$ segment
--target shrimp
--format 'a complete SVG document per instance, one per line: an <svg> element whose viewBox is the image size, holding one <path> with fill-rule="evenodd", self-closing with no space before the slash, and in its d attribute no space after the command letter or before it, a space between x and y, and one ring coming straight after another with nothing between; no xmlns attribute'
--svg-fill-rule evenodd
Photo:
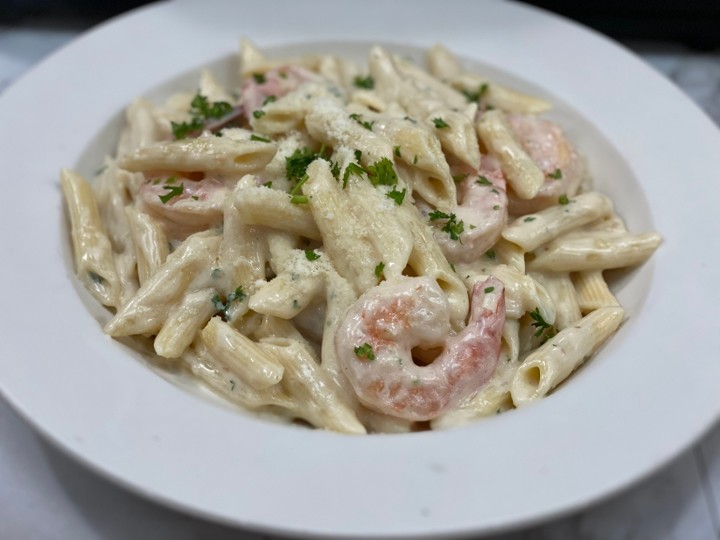
<svg viewBox="0 0 720 540"><path fill-rule="evenodd" d="M202 229L217 226L222 223L224 203L231 190L223 182L214 178L208 177L201 180L193 180L182 177L172 176L168 178L155 178L149 179L140 188L140 198L148 211L174 225L189 226L194 229Z"/></svg>
<svg viewBox="0 0 720 540"><path fill-rule="evenodd" d="M434 219L432 213L427 214L436 227L434 231L435 240L441 247L448 261L454 263L467 263L478 259L497 242L506 223L508 201L506 191L506 182L497 159L492 156L483 156L480 168L473 174L469 174L458 184L457 193L460 201L454 210L455 219L453 224L445 218Z"/></svg>
<svg viewBox="0 0 720 540"><path fill-rule="evenodd" d="M585 164L581 158L565 137L559 126L547 120L530 115L508 114L506 118L513 135L530 157L545 175L545 181L538 194L532 200L523 200L511 195L509 202L510 213L514 215L528 214L556 204L560 196L564 194L571 196L575 194L585 174Z"/></svg>
<svg viewBox="0 0 720 540"><path fill-rule="evenodd" d="M349 310L335 337L335 344L340 365L362 403L373 410L409 420L419 421L433 419L470 397L489 381L496 368L505 316L504 289L502 282L493 277L475 284L472 292L470 318L467 326L456 335L450 335L449 306L447 298L434 279L427 277L403 277L382 283L367 291ZM427 351L442 347L442 352L429 365L416 365L412 353L423 349Z"/></svg>
<svg viewBox="0 0 720 540"><path fill-rule="evenodd" d="M244 82L241 89L242 103L245 114L248 119L252 113L263 106L270 97L277 99L284 96L305 82L317 82L322 81L322 76L297 66L288 66L282 68L272 69L261 75L247 78Z"/></svg>

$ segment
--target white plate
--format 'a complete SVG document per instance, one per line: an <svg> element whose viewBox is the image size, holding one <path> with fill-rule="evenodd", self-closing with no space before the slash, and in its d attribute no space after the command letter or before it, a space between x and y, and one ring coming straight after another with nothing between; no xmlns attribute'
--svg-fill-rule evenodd
<svg viewBox="0 0 720 540"><path fill-rule="evenodd" d="M239 526L309 535L401 535L486 532L520 526L586 506L651 473L696 440L720 415L720 367L712 340L718 333L720 221L717 217L720 135L716 127L673 86L619 46L578 26L531 8L504 3L364 1L356 2L171 3L151 6L96 28L56 54L5 92L0 101L0 157L3 166L2 257L3 308L0 317L4 347L0 360L0 389L4 397L45 436L93 469L142 494L193 513ZM223 71L242 34L264 47L324 41L331 50L356 53L373 40L425 47L441 41L497 78L550 97L558 104L556 116L589 159L598 187L612 196L632 230L658 229L666 240L650 263L622 279L618 290L630 319L602 353L557 392L535 406L490 418L463 429L398 436L351 437L265 423L203 399L154 374L122 345L103 336L97 319L101 314L75 286L57 176L60 166L77 166L89 174L117 134L121 110L135 95L168 91L167 81L189 85L199 66L210 63Z"/></svg>

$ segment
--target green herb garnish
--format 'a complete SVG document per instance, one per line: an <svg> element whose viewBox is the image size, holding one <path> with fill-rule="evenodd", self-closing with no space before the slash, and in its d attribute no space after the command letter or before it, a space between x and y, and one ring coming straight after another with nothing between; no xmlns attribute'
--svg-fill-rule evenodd
<svg viewBox="0 0 720 540"><path fill-rule="evenodd" d="M255 134L251 134L250 139L252 141L257 141L262 142L269 143L272 141L268 138Z"/></svg>
<svg viewBox="0 0 720 540"><path fill-rule="evenodd" d="M442 118L436 117L438 118L433 118L432 121L437 129L445 129L450 127Z"/></svg>
<svg viewBox="0 0 720 540"><path fill-rule="evenodd" d="M365 343L362 345L354 348L355 355L359 358L364 358L371 361L375 359L375 355L371 346L369 343Z"/></svg>
<svg viewBox="0 0 720 540"><path fill-rule="evenodd" d="M452 240L459 240L460 234L464 233L464 225L463 221L457 221L457 217L454 213L448 214L439 210L436 210L428 214L430 221L445 220L444 224L440 231L447 232Z"/></svg>
<svg viewBox="0 0 720 540"><path fill-rule="evenodd" d="M313 250L304 250L305 256L308 261L314 261L320 258L322 256Z"/></svg>
<svg viewBox="0 0 720 540"><path fill-rule="evenodd" d="M184 191L184 187L182 183L176 186L171 184L175 181L175 176L168 179L163 187L166 190L166 194L162 195L157 195L163 204L167 204L170 200L174 198L182 195Z"/></svg>
<svg viewBox="0 0 720 540"><path fill-rule="evenodd" d="M549 174L549 178L550 177L554 179L561 179L562 177L562 173L561 169L557 168L553 173Z"/></svg>
<svg viewBox="0 0 720 540"><path fill-rule="evenodd" d="M348 116L366 129L372 131L372 127L374 123L374 121L365 121L363 120L361 115L357 113L353 113Z"/></svg>
<svg viewBox="0 0 720 540"><path fill-rule="evenodd" d="M383 275L383 273L385 265L383 262L380 262L375 268L374 272L376 277L381 278Z"/></svg>
<svg viewBox="0 0 720 540"><path fill-rule="evenodd" d="M530 324L537 329L533 336L538 337L543 336L542 343L544 343L558 333L554 326L546 322L540 313L537 307L532 311L528 313L534 322Z"/></svg>
<svg viewBox="0 0 720 540"><path fill-rule="evenodd" d="M366 168L366 171L371 182L374 186L381 185L386 185L393 186L397 184L398 178L391 160L387 158L383 158Z"/></svg>
<svg viewBox="0 0 720 540"><path fill-rule="evenodd" d="M394 200L397 205L402 205L407 189L404 188L402 191L397 191L394 187L393 190L387 193L386 192L386 197L390 198L390 199Z"/></svg>
<svg viewBox="0 0 720 540"><path fill-rule="evenodd" d="M353 80L353 84L359 88L370 89L374 89L374 80L372 76L369 75L365 77L356 76Z"/></svg>

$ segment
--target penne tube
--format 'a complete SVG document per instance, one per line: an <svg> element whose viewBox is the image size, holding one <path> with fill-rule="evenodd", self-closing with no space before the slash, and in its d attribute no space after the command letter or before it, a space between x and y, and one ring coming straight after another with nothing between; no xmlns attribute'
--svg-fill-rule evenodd
<svg viewBox="0 0 720 540"><path fill-rule="evenodd" d="M236 374L245 383L256 390L262 390L279 383L283 376L284 369L281 363L270 353L265 349L224 322L218 317L213 317L199 334L202 342L214 359L230 371Z"/></svg>
<svg viewBox="0 0 720 540"><path fill-rule="evenodd" d="M62 189L69 213L76 274L87 290L104 306L118 307L120 303L121 285L118 278L113 258L111 245L102 224L93 192L87 181L78 174L68 169L62 169L60 178Z"/></svg>
<svg viewBox="0 0 720 540"><path fill-rule="evenodd" d="M239 176L258 171L271 161L277 149L276 144L247 140L243 141L231 138L209 135L196 138L162 142L143 147L123 156L119 161L119 166L127 170L135 172L172 171L189 173L201 171L209 175L234 175Z"/></svg>
<svg viewBox="0 0 720 540"><path fill-rule="evenodd" d="M608 307L599 309L587 315L576 324L561 331L532 353L526 357L513 379L511 387L511 394L514 405L520 407L544 396L564 380L585 361L615 332L622 321L624 312L620 307Z"/></svg>
<svg viewBox="0 0 720 540"><path fill-rule="evenodd" d="M585 271L572 274L572 282L575 288L577 296L577 300L580 311L585 314L603 307L607 307L620 306L619 302L610 290L603 276L601 271Z"/></svg>
<svg viewBox="0 0 720 540"><path fill-rule="evenodd" d="M656 233L627 234L621 236L614 233L602 233L578 235L566 239L561 237L539 250L533 260L529 262L528 269L538 271L573 272L595 270L601 270L634 266L647 260L657 248L661 241L661 237Z"/></svg>
<svg viewBox="0 0 720 540"><path fill-rule="evenodd" d="M526 252L532 251L569 231L598 219L612 215L613 209L611 201L605 196L596 192L589 192L570 199L564 204L553 206L530 215L522 216L518 218L504 229L502 233L503 238L518 245Z"/></svg>
<svg viewBox="0 0 720 540"><path fill-rule="evenodd" d="M484 113L476 125L478 136L490 153L498 158L509 185L520 199L531 199L537 195L545 180L545 175L527 154L516 140L504 119L503 113L497 110L492 110Z"/></svg>

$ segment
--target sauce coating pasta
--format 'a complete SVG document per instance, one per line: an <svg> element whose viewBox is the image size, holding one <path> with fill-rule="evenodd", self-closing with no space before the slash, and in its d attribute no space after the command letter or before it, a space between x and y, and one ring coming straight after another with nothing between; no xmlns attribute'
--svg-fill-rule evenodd
<svg viewBox="0 0 720 540"><path fill-rule="evenodd" d="M86 288L114 314L103 330L111 336L151 336L155 353L188 370L224 398L248 410L343 433L396 432L450 427L525 405L548 394L582 364L618 329L625 313L605 282L602 271L642 264L661 243L658 233L629 233L606 196L591 190L585 162L560 127L542 116L552 105L465 71L451 52L438 45L428 51L427 70L376 46L371 49L365 68L332 55L270 60L246 41L240 51L241 84L227 89L205 72L195 93L173 95L162 105L138 98L127 110L127 122L116 152L93 184L71 170L61 171L61 184L68 208L77 274Z"/></svg>

